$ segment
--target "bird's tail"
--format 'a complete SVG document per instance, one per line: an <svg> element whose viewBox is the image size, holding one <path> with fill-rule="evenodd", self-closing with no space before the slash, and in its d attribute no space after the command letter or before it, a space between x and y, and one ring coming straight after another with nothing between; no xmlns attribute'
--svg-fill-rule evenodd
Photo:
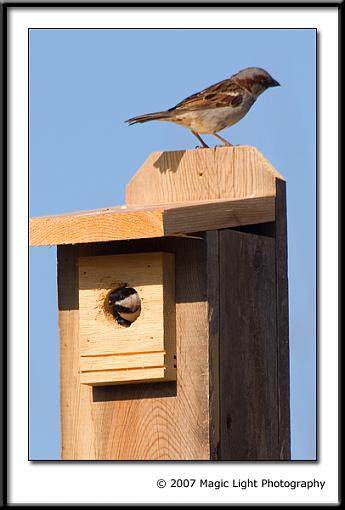
<svg viewBox="0 0 345 510"><path fill-rule="evenodd" d="M153 120L164 120L169 121L171 118L171 112L167 111L163 112L157 112L143 115L131 118L125 121L127 123L130 125L138 123L142 123Z"/></svg>

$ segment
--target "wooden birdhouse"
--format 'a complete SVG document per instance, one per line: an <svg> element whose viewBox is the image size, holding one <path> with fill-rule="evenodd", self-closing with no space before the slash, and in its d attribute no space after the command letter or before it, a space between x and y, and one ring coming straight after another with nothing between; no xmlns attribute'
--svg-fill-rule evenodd
<svg viewBox="0 0 345 510"><path fill-rule="evenodd" d="M283 460L290 459L288 311L285 182L268 161L253 147L220 147L216 148L151 154L127 186L126 206L30 219L30 242L32 246L57 244L60 347L61 431L61 454L63 459L108 460Z"/></svg>

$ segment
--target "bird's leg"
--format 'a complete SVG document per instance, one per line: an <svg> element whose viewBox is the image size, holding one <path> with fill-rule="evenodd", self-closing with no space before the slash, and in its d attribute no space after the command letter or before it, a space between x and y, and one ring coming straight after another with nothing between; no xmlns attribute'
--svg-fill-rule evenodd
<svg viewBox="0 0 345 510"><path fill-rule="evenodd" d="M208 144L207 146L206 144L202 139L198 133L192 130L191 131L197 138L204 148L209 148Z"/></svg>
<svg viewBox="0 0 345 510"><path fill-rule="evenodd" d="M220 134L214 133L212 134L223 142L225 146L229 146L232 147L233 145L224 138L219 135Z"/></svg>

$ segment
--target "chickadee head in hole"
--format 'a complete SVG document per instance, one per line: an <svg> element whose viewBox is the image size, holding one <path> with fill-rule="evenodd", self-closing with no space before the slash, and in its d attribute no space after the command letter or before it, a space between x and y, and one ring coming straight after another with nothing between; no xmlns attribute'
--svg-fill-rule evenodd
<svg viewBox="0 0 345 510"><path fill-rule="evenodd" d="M141 310L141 301L139 296L135 289L128 287L123 287L117 289L110 293L108 297L108 303L111 308L114 317L120 325L128 327L139 317Z"/></svg>

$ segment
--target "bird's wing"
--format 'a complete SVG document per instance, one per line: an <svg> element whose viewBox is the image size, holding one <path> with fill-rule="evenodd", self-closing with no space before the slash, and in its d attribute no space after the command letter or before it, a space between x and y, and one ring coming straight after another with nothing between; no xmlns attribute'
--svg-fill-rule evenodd
<svg viewBox="0 0 345 510"><path fill-rule="evenodd" d="M231 79L226 79L188 97L167 111L172 112L178 110L195 110L211 108L217 108L230 106L235 107L239 106L243 101L243 97L246 91Z"/></svg>

